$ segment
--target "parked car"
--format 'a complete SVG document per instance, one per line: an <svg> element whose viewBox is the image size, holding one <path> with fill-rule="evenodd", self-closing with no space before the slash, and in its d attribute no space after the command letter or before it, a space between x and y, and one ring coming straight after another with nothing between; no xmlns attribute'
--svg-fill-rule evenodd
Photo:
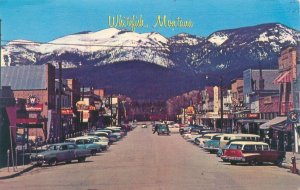
<svg viewBox="0 0 300 190"><path fill-rule="evenodd" d="M223 135L215 135L217 136L213 136L211 140L206 141L203 147L203 149L211 153L217 153L219 149L220 143L220 139L221 139Z"/></svg>
<svg viewBox="0 0 300 190"><path fill-rule="evenodd" d="M217 154L218 158L219 157L223 156L224 152L224 150L229 148L229 147L232 142L241 141L252 141L257 142L259 141L255 138L251 138L248 140L234 139L227 142L225 146L223 147L219 147ZM225 162L228 160L224 159L222 160Z"/></svg>
<svg viewBox="0 0 300 190"><path fill-rule="evenodd" d="M116 135L118 139L120 139L124 137L125 135L125 133L121 131L121 128L119 127L108 127L104 129L106 129L111 130L113 135Z"/></svg>
<svg viewBox="0 0 300 190"><path fill-rule="evenodd" d="M270 148L268 144L263 142L241 141L235 141L237 142L232 142L229 147L229 148L224 151L224 155L221 158L227 159L231 164L244 163L249 163L249 165L255 165L259 163L267 162L271 162L275 164L281 164L282 162L285 158L285 152L278 151L274 150L270 150Z"/></svg>
<svg viewBox="0 0 300 190"><path fill-rule="evenodd" d="M102 150L100 145L95 143L89 139L84 137L77 137L75 138L70 138L65 140L65 142L69 143L73 143L77 145L80 148L90 150L90 151L92 155L96 155L97 152L101 152Z"/></svg>
<svg viewBox="0 0 300 190"><path fill-rule="evenodd" d="M121 137L120 133L114 133L112 129L105 128L105 129L98 130L95 132L104 132L108 134L108 137L111 142L115 142L119 140Z"/></svg>
<svg viewBox="0 0 300 190"><path fill-rule="evenodd" d="M45 163L51 166L56 164L60 162L64 162L69 163L73 160L78 160L78 162L84 162L86 158L87 157L91 156L91 154L89 150L79 148L76 144L70 143L61 143L57 144L53 144L49 146L47 150L40 153L34 154L33 153L30 157L32 164L34 164L38 166L42 166Z"/></svg>
<svg viewBox="0 0 300 190"><path fill-rule="evenodd" d="M221 136L220 141L220 148L224 148L227 143L231 140L240 140L257 141L257 143L260 139L260 136L259 135L251 134L225 134Z"/></svg>
<svg viewBox="0 0 300 190"><path fill-rule="evenodd" d="M219 133L207 133L209 134L205 134L202 138L199 138L199 145L202 149L203 148L205 143L209 140L210 140L215 136L222 135Z"/></svg>
<svg viewBox="0 0 300 190"><path fill-rule="evenodd" d="M176 122L172 122L168 124L170 133L179 133L179 126L180 128L179 124L175 123Z"/></svg>
<svg viewBox="0 0 300 190"><path fill-rule="evenodd" d="M166 135L170 135L170 133L167 125L165 124L160 124L159 126L158 124L157 133L159 135L163 135L161 134Z"/></svg>
<svg viewBox="0 0 300 190"><path fill-rule="evenodd" d="M96 144L100 145L101 150L105 150L104 151L108 150L109 146L109 142L105 140L101 140L101 138L96 136L82 136L82 138L84 138L88 139L92 142Z"/></svg>
<svg viewBox="0 0 300 190"><path fill-rule="evenodd" d="M114 136L110 136L107 132L103 131L94 131L96 132L91 132L86 135L91 136L93 136L104 137L108 139L109 140L109 144L113 144L112 143L117 141L117 138Z"/></svg>

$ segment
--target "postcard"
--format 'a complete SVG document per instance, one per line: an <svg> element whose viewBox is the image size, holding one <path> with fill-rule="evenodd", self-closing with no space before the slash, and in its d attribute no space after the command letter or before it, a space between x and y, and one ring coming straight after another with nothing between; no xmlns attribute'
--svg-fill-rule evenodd
<svg viewBox="0 0 300 190"><path fill-rule="evenodd" d="M0 189L11 189L179 189L300 189L299 177L300 143L300 15L300 0L292 0L127 0L0 0Z"/></svg>

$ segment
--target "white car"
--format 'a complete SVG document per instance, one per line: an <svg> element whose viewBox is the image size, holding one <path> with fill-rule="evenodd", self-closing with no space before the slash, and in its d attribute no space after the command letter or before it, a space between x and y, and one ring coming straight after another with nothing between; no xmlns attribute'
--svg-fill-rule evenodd
<svg viewBox="0 0 300 190"><path fill-rule="evenodd" d="M201 138L199 138L200 143L199 144L200 147L203 148L206 141L211 140L214 136L218 135L222 135L219 133L208 133L210 134L206 134Z"/></svg>
<svg viewBox="0 0 300 190"><path fill-rule="evenodd" d="M83 138L85 138L90 139L93 143L98 144L100 145L102 150L108 150L109 146L109 142L107 138L104 140L100 139L103 137L93 136L83 136Z"/></svg>
<svg viewBox="0 0 300 190"><path fill-rule="evenodd" d="M179 124L175 123L170 124L168 125L169 129L170 132L173 133L179 133Z"/></svg>

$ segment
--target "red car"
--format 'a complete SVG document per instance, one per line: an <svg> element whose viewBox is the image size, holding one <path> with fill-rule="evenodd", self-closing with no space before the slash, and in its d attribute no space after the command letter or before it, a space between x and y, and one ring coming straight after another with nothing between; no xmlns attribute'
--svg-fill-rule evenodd
<svg viewBox="0 0 300 190"><path fill-rule="evenodd" d="M282 152L274 150L270 150L269 144L262 142L238 141L236 141L231 143L228 149L226 149L223 156L221 156L222 159L228 161L232 164L243 163L248 163L252 165L260 164L264 162L271 162L278 165L282 163L282 162L285 158L285 152Z"/></svg>

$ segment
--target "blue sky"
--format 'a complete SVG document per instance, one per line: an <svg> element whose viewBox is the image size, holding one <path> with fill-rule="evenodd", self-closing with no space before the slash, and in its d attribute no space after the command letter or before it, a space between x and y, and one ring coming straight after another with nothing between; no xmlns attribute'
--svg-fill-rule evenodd
<svg viewBox="0 0 300 190"><path fill-rule="evenodd" d="M149 32L156 31L168 37L184 32L200 36L207 36L213 32L218 30L248 26L272 22L279 22L295 29L300 30L299 4L299 0L0 0L0 19L2 19L2 39L6 40L23 39L46 42L62 36L83 31L96 31L102 29L108 28L108 16L112 16L121 15L126 17L135 15L136 16L142 15L144 22L152 26L155 22L157 15L165 15L172 20L178 17L186 20L190 20L194 23L192 28L177 28L173 29L169 28L138 28L135 32Z"/></svg>

